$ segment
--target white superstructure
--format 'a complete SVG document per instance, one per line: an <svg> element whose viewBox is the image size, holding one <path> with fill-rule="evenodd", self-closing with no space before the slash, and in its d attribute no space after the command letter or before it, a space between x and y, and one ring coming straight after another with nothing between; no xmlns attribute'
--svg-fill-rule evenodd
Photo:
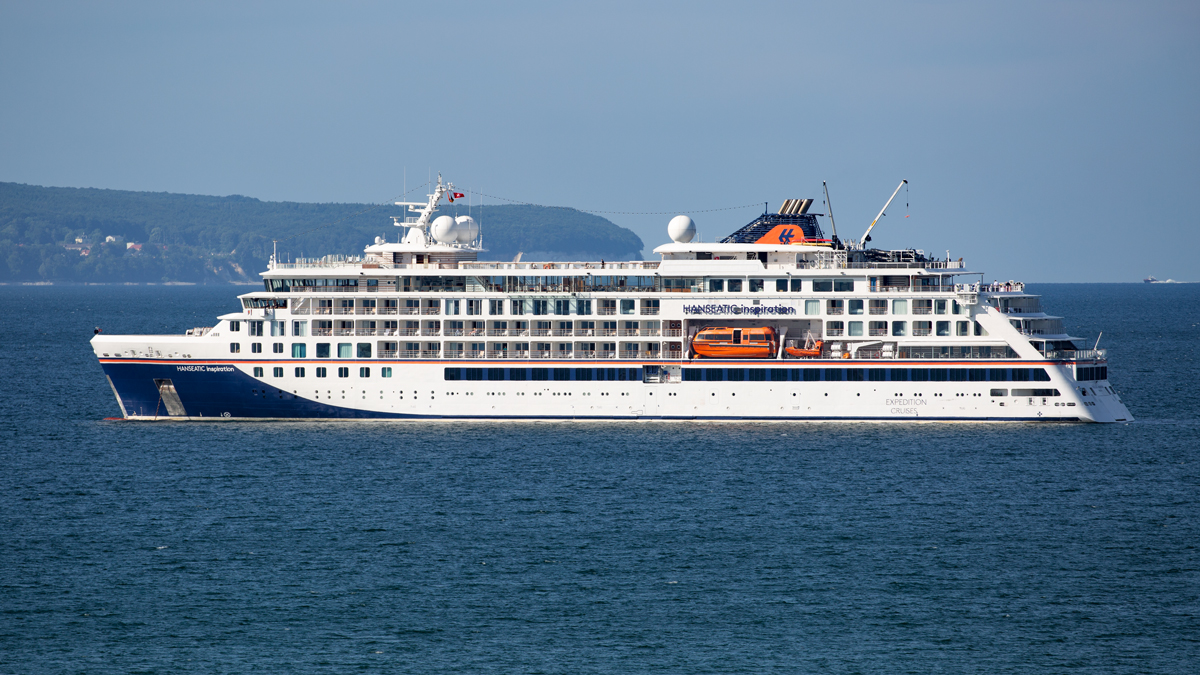
<svg viewBox="0 0 1200 675"><path fill-rule="evenodd" d="M650 262L480 262L480 226L470 218L433 217L442 198L454 189L440 181L427 202L401 202L418 215L396 221L408 231L394 243L377 239L359 258L270 263L262 290L240 296L241 311L221 316L217 324L175 336L98 335L91 341L127 419L466 418L869 420L1072 420L1110 422L1132 419L1107 380L1106 351L1085 348L1018 283L984 283L959 260L934 260L915 250L881 251L824 237L808 200L787 200L779 214L766 214L718 243L695 242L692 219L677 216L668 227L674 241L654 249L662 260ZM704 328L750 329L767 326L779 337L779 349L762 358L700 358L692 339Z"/></svg>

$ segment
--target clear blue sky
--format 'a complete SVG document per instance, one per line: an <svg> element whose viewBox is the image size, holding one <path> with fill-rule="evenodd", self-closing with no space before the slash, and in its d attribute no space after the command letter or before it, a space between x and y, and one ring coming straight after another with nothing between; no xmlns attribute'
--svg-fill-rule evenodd
<svg viewBox="0 0 1200 675"><path fill-rule="evenodd" d="M910 180L908 220L902 192L873 241L878 246L912 246L965 259L990 278L1036 281L1136 281L1147 275L1200 280L1197 208L1200 178L1200 4L1143 2L853 3L493 3L1 3L0 11L0 180L30 184L248 196L268 200L381 202L400 193L406 166L410 187L438 168L458 185L513 199L599 210L680 212L796 197L819 197L820 180L828 179L841 233L858 237L901 178ZM750 209L693 215L705 240L724 235L753 218ZM641 235L649 249L665 241L666 216L607 216Z"/></svg>

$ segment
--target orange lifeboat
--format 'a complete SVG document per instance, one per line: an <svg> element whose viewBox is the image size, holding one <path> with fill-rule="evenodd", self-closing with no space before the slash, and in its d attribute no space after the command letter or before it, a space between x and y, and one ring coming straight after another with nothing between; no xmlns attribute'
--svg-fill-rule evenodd
<svg viewBox="0 0 1200 675"><path fill-rule="evenodd" d="M692 341L692 348L698 356L710 358L774 358L778 348L778 340L774 329L770 327L733 328L729 327L709 327L701 330Z"/></svg>
<svg viewBox="0 0 1200 675"><path fill-rule="evenodd" d="M818 340L814 343L806 344L805 348L791 347L786 347L785 350L790 356L797 358L820 358L823 345L823 340Z"/></svg>

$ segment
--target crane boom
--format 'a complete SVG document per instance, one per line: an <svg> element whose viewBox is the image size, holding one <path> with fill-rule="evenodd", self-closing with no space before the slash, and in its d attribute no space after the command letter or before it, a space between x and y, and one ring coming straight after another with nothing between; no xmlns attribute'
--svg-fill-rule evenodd
<svg viewBox="0 0 1200 675"><path fill-rule="evenodd" d="M860 241L859 246L861 248L865 248L867 238L872 230L875 226L902 187L907 184L907 180L905 178L898 186L887 202L867 229Z"/></svg>

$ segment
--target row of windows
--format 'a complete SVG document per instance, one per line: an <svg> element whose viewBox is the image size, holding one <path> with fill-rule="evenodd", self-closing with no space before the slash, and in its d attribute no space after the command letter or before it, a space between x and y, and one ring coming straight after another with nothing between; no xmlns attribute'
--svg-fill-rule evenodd
<svg viewBox="0 0 1200 675"><path fill-rule="evenodd" d="M1107 366L1076 366L1076 381L1107 380Z"/></svg>
<svg viewBox="0 0 1200 675"><path fill-rule="evenodd" d="M508 380L513 381L637 381L642 379L641 368L444 368L444 379L450 381L466 380L471 381L483 380L494 381Z"/></svg>
<svg viewBox="0 0 1200 675"><path fill-rule="evenodd" d="M685 368L682 372L683 381L993 381L1050 381L1049 375L1044 369L1036 368L848 368Z"/></svg>
<svg viewBox="0 0 1200 675"><path fill-rule="evenodd" d="M338 378L350 378L350 367L338 367L336 372ZM328 374L328 369L324 367L316 367L313 372L317 378L325 378ZM360 367L357 374L361 378L371 378L371 367ZM272 370L272 376L276 378L284 378L285 368L275 366ZM306 377L306 367L294 367L294 377L301 378ZM389 367L383 367L379 369L381 377L388 378L392 377L393 369ZM264 377L264 367L254 367L253 372L254 377Z"/></svg>
<svg viewBox="0 0 1200 675"><path fill-rule="evenodd" d="M357 349L353 343L338 343L336 347L337 358L371 358L372 352L372 343L357 343ZM315 357L320 358L331 358L333 353L333 346L329 343L316 343L315 348ZM291 348L291 358L307 358L307 345L303 343L292 343ZM283 343L273 343L273 353L281 354L285 352ZM230 353L236 354L241 352L241 343L230 343ZM251 353L262 353L262 343L251 343Z"/></svg>

